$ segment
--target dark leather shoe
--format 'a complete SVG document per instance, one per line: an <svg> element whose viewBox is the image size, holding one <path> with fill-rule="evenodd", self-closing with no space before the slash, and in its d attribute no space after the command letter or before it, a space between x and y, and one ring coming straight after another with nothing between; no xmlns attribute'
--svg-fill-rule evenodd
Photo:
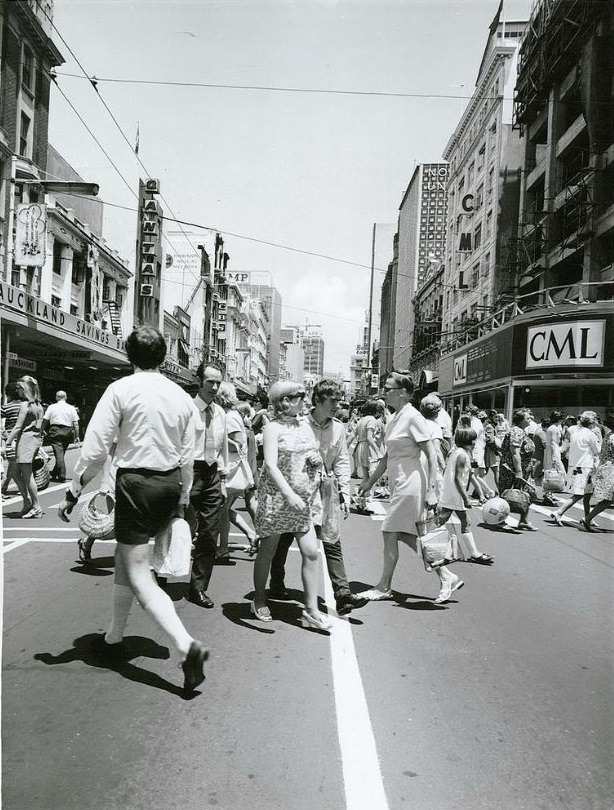
<svg viewBox="0 0 614 810"><path fill-rule="evenodd" d="M188 594L187 600L194 604L204 608L214 608L214 603L206 593L203 589L198 589L196 590L190 590Z"/></svg>
<svg viewBox="0 0 614 810"><path fill-rule="evenodd" d="M228 556L222 556L214 559L214 565L221 565L232 566L236 565L236 561L232 559Z"/></svg>
<svg viewBox="0 0 614 810"><path fill-rule="evenodd" d="M196 641L192 641L186 658L182 664L182 668L184 673L184 691L187 693L191 692L205 680L205 675L203 669L204 662L208 659L209 653L202 643Z"/></svg>
<svg viewBox="0 0 614 810"><path fill-rule="evenodd" d="M365 606L369 600L363 597L351 593L340 596L336 601L336 610L339 615L345 615L350 613L353 609L357 609Z"/></svg>
<svg viewBox="0 0 614 810"><path fill-rule="evenodd" d="M280 586L271 585L268 591L269 598L276 600L285 601L291 599L290 594L283 583Z"/></svg>

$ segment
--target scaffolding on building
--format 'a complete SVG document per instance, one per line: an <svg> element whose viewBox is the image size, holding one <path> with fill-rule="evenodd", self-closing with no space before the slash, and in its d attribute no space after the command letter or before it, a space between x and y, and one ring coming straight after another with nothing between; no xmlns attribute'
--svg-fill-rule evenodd
<svg viewBox="0 0 614 810"><path fill-rule="evenodd" d="M554 82L564 77L573 66L583 45L590 37L596 22L604 12L611 0L542 0L534 8L519 52L518 75L514 97L514 108L513 127L519 129L532 121L547 101L550 88Z"/></svg>

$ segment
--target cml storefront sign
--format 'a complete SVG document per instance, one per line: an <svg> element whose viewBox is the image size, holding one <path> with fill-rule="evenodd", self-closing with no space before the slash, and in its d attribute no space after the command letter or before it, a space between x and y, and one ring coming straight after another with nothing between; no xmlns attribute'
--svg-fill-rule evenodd
<svg viewBox="0 0 614 810"><path fill-rule="evenodd" d="M526 369L551 368L558 366L589 367L601 368L604 364L605 320L587 320L568 323L542 324L527 328L526 359Z"/></svg>

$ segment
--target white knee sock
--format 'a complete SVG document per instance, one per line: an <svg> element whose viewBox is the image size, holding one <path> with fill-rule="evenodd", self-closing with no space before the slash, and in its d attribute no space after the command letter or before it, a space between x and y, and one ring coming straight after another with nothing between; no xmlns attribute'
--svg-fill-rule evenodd
<svg viewBox="0 0 614 810"><path fill-rule="evenodd" d="M480 553L476 545L472 532L461 533L461 540L468 546L471 556L478 556Z"/></svg>
<svg viewBox="0 0 614 810"><path fill-rule="evenodd" d="M133 592L129 586L124 585L114 584L113 591L113 596L112 617L110 626L105 635L105 641L110 644L118 643L122 641L124 632L132 605L134 598Z"/></svg>
<svg viewBox="0 0 614 810"><path fill-rule="evenodd" d="M142 608L171 639L179 654L180 659L185 658L193 640L183 625L177 614L172 600L162 589L158 588L156 593L152 597L148 604L142 604Z"/></svg>

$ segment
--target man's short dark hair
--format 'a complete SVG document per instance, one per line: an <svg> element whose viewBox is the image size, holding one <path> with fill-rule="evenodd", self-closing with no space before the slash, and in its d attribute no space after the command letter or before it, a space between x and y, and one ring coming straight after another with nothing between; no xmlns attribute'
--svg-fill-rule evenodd
<svg viewBox="0 0 614 810"><path fill-rule="evenodd" d="M167 349L166 342L162 334L155 328L147 325L143 325L135 328L126 341L126 351L129 361L135 366L141 369L150 369L155 368L161 365L165 358Z"/></svg>
<svg viewBox="0 0 614 810"><path fill-rule="evenodd" d="M212 362L201 362L197 368L195 372L196 375L202 384L204 378L206 369L209 368L213 369L219 372L223 378L223 373L221 368Z"/></svg>
<svg viewBox="0 0 614 810"><path fill-rule="evenodd" d="M323 379L316 383L312 392L312 402L315 404L322 401L327 398L332 397L342 399L343 393L340 385L335 381L331 379Z"/></svg>
<svg viewBox="0 0 614 810"><path fill-rule="evenodd" d="M10 381L5 385L5 389L4 389L6 396L12 399L19 399L19 390L16 381Z"/></svg>

